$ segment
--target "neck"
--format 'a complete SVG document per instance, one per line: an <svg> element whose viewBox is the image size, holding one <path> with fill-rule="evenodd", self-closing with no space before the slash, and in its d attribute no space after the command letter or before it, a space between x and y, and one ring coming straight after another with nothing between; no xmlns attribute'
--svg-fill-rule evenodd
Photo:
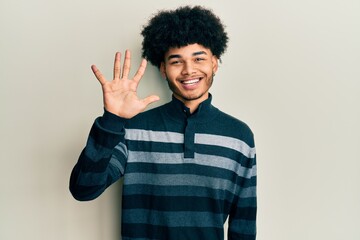
<svg viewBox="0 0 360 240"><path fill-rule="evenodd" d="M173 96L179 100L184 103L184 105L190 109L190 113L194 113L197 109L201 103L207 99L208 99L209 95L208 91L197 99L186 99L176 94Z"/></svg>

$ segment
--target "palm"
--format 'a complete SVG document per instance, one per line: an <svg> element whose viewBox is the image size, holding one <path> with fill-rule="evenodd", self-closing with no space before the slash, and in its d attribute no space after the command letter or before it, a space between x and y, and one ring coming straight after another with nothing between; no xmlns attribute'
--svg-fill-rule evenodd
<svg viewBox="0 0 360 240"><path fill-rule="evenodd" d="M158 100L160 97L153 95L143 99L138 98L137 93L137 89L139 82L143 75L146 67L146 60L142 61L139 68L133 78L134 79L129 79L128 76L130 69L130 52L126 51L124 64L122 72L120 65L120 53L116 53L114 65L114 79L108 82L94 64L92 67L92 69L96 77L102 85L104 106L106 110L121 117L127 118L131 118L141 112L151 103Z"/></svg>

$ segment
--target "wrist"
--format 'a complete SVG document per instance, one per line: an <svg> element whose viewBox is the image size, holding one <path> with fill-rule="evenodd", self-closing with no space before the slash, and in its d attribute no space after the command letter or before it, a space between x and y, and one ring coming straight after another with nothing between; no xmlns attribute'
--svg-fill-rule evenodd
<svg viewBox="0 0 360 240"><path fill-rule="evenodd" d="M127 119L121 117L109 111L104 108L104 113L102 117L100 119L100 125L104 128L113 131L118 132L122 131Z"/></svg>

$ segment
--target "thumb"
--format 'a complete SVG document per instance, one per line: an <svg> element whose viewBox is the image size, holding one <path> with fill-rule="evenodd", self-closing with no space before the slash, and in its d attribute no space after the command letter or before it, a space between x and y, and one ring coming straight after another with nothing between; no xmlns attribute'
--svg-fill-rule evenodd
<svg viewBox="0 0 360 240"><path fill-rule="evenodd" d="M160 100L159 96L155 95L150 95L152 96L149 96L143 99L142 101L145 105L146 106L147 106L152 103L157 101Z"/></svg>

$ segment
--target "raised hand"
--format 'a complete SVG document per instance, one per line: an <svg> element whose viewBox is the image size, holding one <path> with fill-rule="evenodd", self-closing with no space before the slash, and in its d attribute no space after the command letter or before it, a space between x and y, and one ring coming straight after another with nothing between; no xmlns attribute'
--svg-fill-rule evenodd
<svg viewBox="0 0 360 240"><path fill-rule="evenodd" d="M112 81L107 81L103 75L95 65L91 66L92 70L102 87L104 107L107 111L124 118L131 118L143 111L144 111L147 106L152 103L159 100L159 96L153 95L149 96L143 99L138 98L137 93L137 87L146 69L147 61L143 59L136 73L132 79L128 78L131 65L131 58L130 51L125 51L125 58L122 70L121 69L121 55L118 51L115 56L113 79Z"/></svg>

